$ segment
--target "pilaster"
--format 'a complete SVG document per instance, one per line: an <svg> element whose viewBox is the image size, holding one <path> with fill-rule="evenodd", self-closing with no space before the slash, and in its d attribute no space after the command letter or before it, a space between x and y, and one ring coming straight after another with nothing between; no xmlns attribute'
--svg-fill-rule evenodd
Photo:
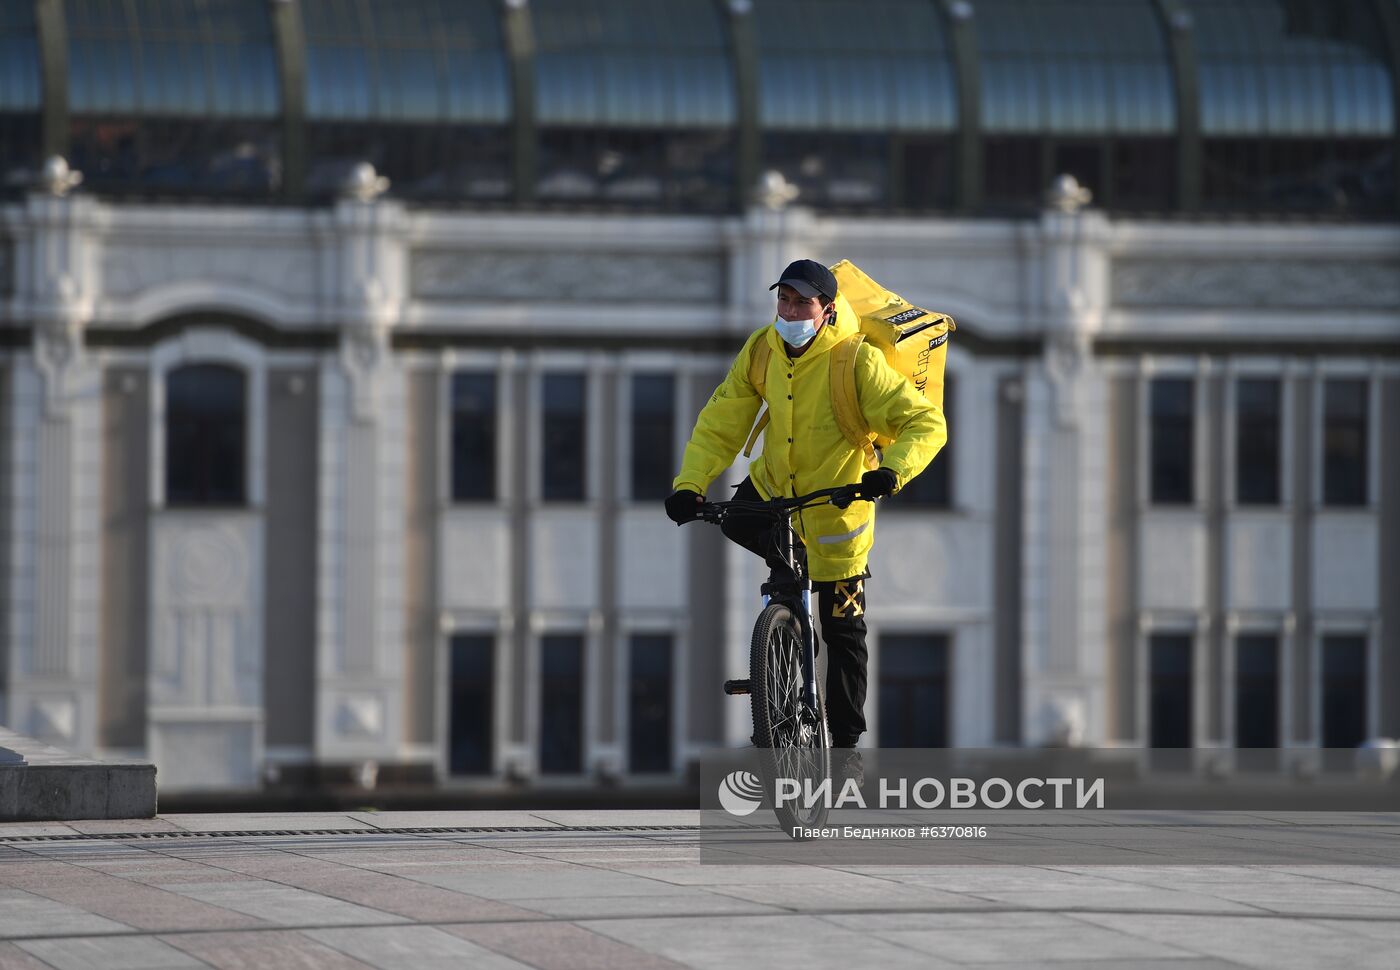
<svg viewBox="0 0 1400 970"><path fill-rule="evenodd" d="M406 252L403 241L404 213L400 205L377 198L388 183L362 165L343 198L321 222L333 280L331 315L340 327L338 352L323 361L321 375L319 545L316 756L328 761L396 759L401 752L405 632L403 585L406 405L404 372L390 352L390 333L398 321L406 292Z"/></svg>
<svg viewBox="0 0 1400 970"><path fill-rule="evenodd" d="M1106 429L1103 411L1107 393L1105 377L1092 354L1092 338L1100 328L1108 300L1107 219L1088 207L1089 193L1067 176L1061 176L1048 194L1046 210L1031 233L1037 259L1034 322L1046 335L1043 357L1031 367L1026 422L1027 458L1023 482L1026 516L1024 688L1028 743L1074 745L1101 741L1106 730L1104 677L1106 642L1104 570L1107 517L1104 492Z"/></svg>
<svg viewBox="0 0 1400 970"><path fill-rule="evenodd" d="M61 158L52 158L23 208L23 229L15 250L15 308L19 318L33 320L32 344L14 357L9 392L10 555L8 635L11 674L7 710L11 725L25 734L74 750L90 751L95 747L98 652L101 393L98 377L84 350L84 330L91 317L95 281L92 239L97 213L95 200L68 195L82 180Z"/></svg>

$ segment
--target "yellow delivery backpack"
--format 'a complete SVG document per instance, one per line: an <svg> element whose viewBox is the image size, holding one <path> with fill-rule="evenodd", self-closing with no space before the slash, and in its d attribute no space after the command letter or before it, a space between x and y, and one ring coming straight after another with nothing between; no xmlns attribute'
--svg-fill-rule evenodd
<svg viewBox="0 0 1400 970"><path fill-rule="evenodd" d="M867 468L874 469L880 464L876 449L888 446L892 441L871 431L860 410L855 389L855 363L860 343L868 342L882 352L890 365L907 379L932 403L942 408L948 335L956 328L950 316L915 306L880 285L848 260L842 260L830 268L837 281L839 295L849 303L859 320L859 332L844 339L829 355L832 404L838 427L852 446L863 451ZM750 354L749 379L762 396L772 350L766 341L758 341ZM766 409L759 419L744 449L747 458L769 419Z"/></svg>

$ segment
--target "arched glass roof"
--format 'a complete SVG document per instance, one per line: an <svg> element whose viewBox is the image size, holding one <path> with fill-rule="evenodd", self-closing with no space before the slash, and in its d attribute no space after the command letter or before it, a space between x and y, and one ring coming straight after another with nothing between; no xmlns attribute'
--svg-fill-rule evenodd
<svg viewBox="0 0 1400 970"><path fill-rule="evenodd" d="M0 112L38 112L42 100L40 62L33 5L29 3L0 3Z"/></svg>
<svg viewBox="0 0 1400 970"><path fill-rule="evenodd" d="M725 211L739 205L758 170L775 168L802 186L807 203L906 211L1030 211L1053 172L1079 171L1107 209L1143 211L1212 208L1390 214L1400 211L1395 72L1400 66L1400 0L280 0L0 0L0 168L32 169L41 151L61 151L86 175L88 191L214 197L229 193L311 200L335 189L341 169L367 159L391 177L394 194L446 203L642 205L673 211ZM67 85L45 86L50 67L67 71ZM1177 105L1178 92L1192 92L1197 104ZM959 117L965 103L976 103L976 117Z"/></svg>
<svg viewBox="0 0 1400 970"><path fill-rule="evenodd" d="M1360 2L1290 2L1286 0L1184 0L1193 15L1198 53L1202 134L1209 136L1388 136L1395 132L1393 94L1383 35L1371 4Z"/></svg>
<svg viewBox="0 0 1400 970"><path fill-rule="evenodd" d="M823 130L911 132L945 132L957 127L956 88L950 44L935 3L930 0L867 0L857 6L843 0L755 0L753 9L759 54L759 122L764 130Z"/></svg>
<svg viewBox="0 0 1400 970"><path fill-rule="evenodd" d="M1151 0L975 0L974 6L980 63L982 129L992 133L1125 134L1165 134L1176 130L1176 112L1171 65L1164 28Z"/></svg>
<svg viewBox="0 0 1400 970"><path fill-rule="evenodd" d="M733 71L725 29L716 3L710 0L534 0L529 4L535 40L536 118L541 125L595 125L642 128L734 125L736 114Z"/></svg>
<svg viewBox="0 0 1400 970"><path fill-rule="evenodd" d="M267 4L230 0L175 2L168 0L66 0L69 77L69 106L71 113L132 116L272 118L280 112L279 82Z"/></svg>
<svg viewBox="0 0 1400 970"><path fill-rule="evenodd" d="M307 117L311 120L504 123L510 115L511 98L498 3L491 0L395 0L391 3L374 3L363 0L304 0L300 3L305 37Z"/></svg>

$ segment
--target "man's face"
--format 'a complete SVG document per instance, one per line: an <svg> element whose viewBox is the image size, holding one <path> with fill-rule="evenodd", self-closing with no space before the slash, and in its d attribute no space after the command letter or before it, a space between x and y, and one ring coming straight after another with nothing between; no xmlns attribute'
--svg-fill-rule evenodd
<svg viewBox="0 0 1400 970"><path fill-rule="evenodd" d="M819 320L825 315L825 309L818 298L803 296L790 286L783 284L777 288L777 309L779 316L788 321Z"/></svg>

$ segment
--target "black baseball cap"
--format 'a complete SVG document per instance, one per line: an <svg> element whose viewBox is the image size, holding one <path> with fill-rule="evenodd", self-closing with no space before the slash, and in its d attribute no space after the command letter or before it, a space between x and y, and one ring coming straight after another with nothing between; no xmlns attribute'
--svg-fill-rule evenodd
<svg viewBox="0 0 1400 970"><path fill-rule="evenodd" d="M808 259L793 261L783 271L778 281L768 289L775 289L780 285L788 285L805 297L825 296L829 301L837 296L837 281L833 274L821 263Z"/></svg>

